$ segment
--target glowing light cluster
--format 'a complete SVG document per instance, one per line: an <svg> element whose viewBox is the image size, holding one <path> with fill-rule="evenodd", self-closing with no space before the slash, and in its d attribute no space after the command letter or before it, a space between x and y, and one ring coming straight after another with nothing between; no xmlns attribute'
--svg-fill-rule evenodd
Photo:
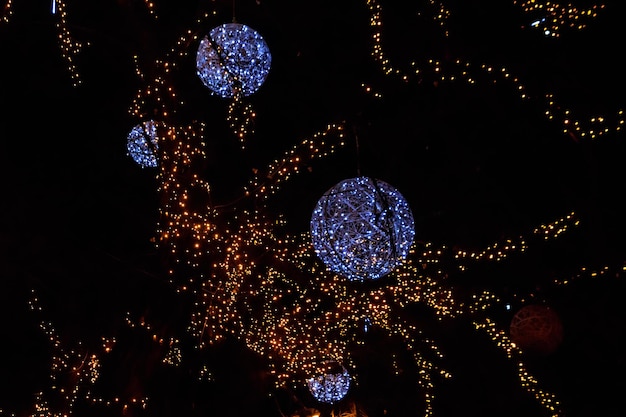
<svg viewBox="0 0 626 417"><path fill-rule="evenodd" d="M56 8L55 15L59 16L56 25L59 32L58 40L62 56L66 62L67 67L75 87L83 83L82 82L78 69L74 61L76 56L82 51L84 46L89 46L89 43L83 43L74 39L69 28L70 26L67 21L66 2L62 0L55 1Z"/></svg>
<svg viewBox="0 0 626 417"><path fill-rule="evenodd" d="M47 338L52 350L49 379L50 389L37 392L32 407L36 412L29 417L49 416L54 417L67 417L73 415L77 404L82 401L95 405L116 406L125 411L135 407L145 408L149 399L145 397L130 397L125 399L118 396L110 399L106 399L93 394L93 387L100 378L101 356L111 352L116 343L115 339L102 337L102 353L91 351L82 345L81 341L77 341L77 347L71 349L64 347L64 342L52 323L40 317L39 324L40 329ZM36 294L32 290L32 297L28 302L30 310L37 316L43 316L43 309ZM1 409L0 415L4 415ZM16 416L12 412L10 416Z"/></svg>
<svg viewBox="0 0 626 417"><path fill-rule="evenodd" d="M329 361L323 365L320 374L307 380L307 384L311 393L318 401L331 404L335 403L345 397L350 387L350 376L347 370L340 364L333 361Z"/></svg>
<svg viewBox="0 0 626 417"><path fill-rule="evenodd" d="M228 108L228 115L227 120L232 131L236 137L240 140L241 148L245 150L245 140L250 134L254 133L253 125L256 114L251 104L249 103L243 103L241 97L238 96L233 98Z"/></svg>
<svg viewBox="0 0 626 417"><path fill-rule="evenodd" d="M157 123L151 120L137 125L130 131L127 137L127 151L134 161L142 167L146 167L153 168L158 166L158 140Z"/></svg>
<svg viewBox="0 0 626 417"><path fill-rule="evenodd" d="M370 13L370 23L373 41L371 55L385 74L399 78L403 82L423 82L427 80L436 86L451 82L464 81L473 86L479 81L493 84L507 81L511 87L511 92L523 100L533 99L541 101L541 105L545 106L544 114L548 120L557 122L562 128L563 133L577 141L584 139L595 139L613 133L622 131L626 120L623 109L619 108L606 115L597 114L583 118L578 116L557 99L553 92L536 92L533 97L529 95L529 89L521 79L504 66L498 67L488 63L473 63L461 57L445 60L454 64L446 67L436 59L425 57L422 62L415 61L411 63L412 70L408 71L395 65L387 56L383 47L383 9L378 0L366 0ZM548 2L542 3L534 1L520 3L526 13L538 10L547 10L560 16L555 22L563 28L565 15L568 27L574 27L587 18L596 16L598 10L605 9L605 5L595 5L588 9L579 9L571 6ZM367 83L363 83L362 88L367 94L379 99L383 97L382 93ZM550 32L556 35L558 28L552 27Z"/></svg>
<svg viewBox="0 0 626 417"><path fill-rule="evenodd" d="M269 72L271 64L271 54L269 48L264 39L257 31L245 25L236 23L228 23L214 28L201 41L198 48L196 59L197 74L205 86L221 97L230 98L240 95L249 96L258 90L264 82Z"/></svg>
<svg viewBox="0 0 626 417"><path fill-rule="evenodd" d="M530 23L529 27L541 30L545 36L555 38L559 37L562 29L572 29L581 30L586 28L588 20L596 17L599 10L604 9L604 4L594 5L587 9L583 9L576 7L570 3L564 4L548 1L543 2L534 0L524 1L520 1L514 0L513 4L518 4L527 13L540 15Z"/></svg>
<svg viewBox="0 0 626 417"><path fill-rule="evenodd" d="M200 168L205 160L202 126L166 128L160 145L159 184L162 200L156 243L172 263L169 273L180 290L195 294L188 329L200 349L229 335L239 338L252 350L265 356L278 385L306 383L319 402L339 402L347 393L352 379L346 368L353 369L350 343L364 343L358 332L364 322L385 332L388 337L400 336L419 369L418 379L426 404L425 416L431 416L436 377L450 378L450 374L427 358L426 352L442 357L434 341L427 339L416 326L397 317L398 310L418 302L431 310L437 319L478 314L502 301L487 290L462 299L446 282L448 254L463 272L472 261L500 261L513 252L525 252L530 241L526 235L500 241L480 250L436 248L428 242L419 248L413 243L413 218L401 194L380 180L355 179L354 189L366 190L367 201L362 201L363 193L340 200L333 208L342 220L352 221L336 267L342 274L345 261L361 257L347 273L360 268L357 279L373 279L394 270L394 283L368 291L350 287L341 276L324 269L311 248L311 239L329 243L326 227L318 224L332 218L320 210L319 218L312 219L311 235L290 236L279 233L284 220L261 215L269 198L292 176L306 170L312 160L327 157L344 144L344 124L332 124L304 140L264 169L258 169L242 193L242 198L230 204L214 205ZM204 39L198 51L200 69L214 69L212 82L218 94L238 100L248 91L251 95L265 81L272 57L255 32L240 33L244 25L230 24L231 32L220 32ZM382 9L376 0L367 0L375 33L373 55L385 73L400 77L403 82L424 80L429 72L433 86L445 82L508 82L513 93L524 99L529 98L526 87L505 68L485 64L473 65L461 59L443 63L429 58L424 66L414 64L412 73L396 69L382 52ZM40 325L53 343L53 391L63 392L66 407L59 413L52 413L43 393L37 396L34 408L40 415L71 416L76 399L88 399L97 404L141 405L147 402L140 398L105 400L93 396L89 390L97 378L100 362L97 354L64 350L50 323ZM138 92L130 113L142 121L151 113L166 121L182 106L169 77L176 64L174 60L154 62L154 79L137 73L150 84ZM476 329L485 331L510 359L516 359L520 382L554 416L560 415L560 405L555 396L539 389L537 380L526 369L517 346L490 318L472 321ZM593 118L588 131L549 98L548 119L562 115L565 132L593 138L610 131L603 116ZM572 214L535 229L531 235L542 241L559 236L578 221ZM183 354L178 339L152 333L153 342L169 347L161 362L171 366L180 366ZM249 131L254 114L250 107L238 108L245 117L236 120L232 104L230 127L242 139ZM311 364L328 357L341 358L341 371L317 374ZM449 14L443 6L430 1L442 28ZM613 271L606 269L588 271L584 268L578 276L613 276ZM185 59L184 45L191 41L191 30L177 42L182 51L171 56ZM78 376L75 383L63 384L59 375L67 370ZM346 249L360 240L369 243L351 253ZM106 338L102 351L107 354L114 346L114 341ZM211 372L205 367L198 372L202 379L212 380ZM128 322L129 326L153 331L149 324ZM242 201L259 210L251 212L236 204ZM363 84L366 91L379 98L383 95ZM323 252L330 256L339 250L329 246ZM59 13L64 19L64 3L59 1ZM617 130L623 123L622 112L618 113ZM376 266L376 271L364 273L365 267ZM230 51L246 62L231 59ZM571 280L563 278L557 285L566 285ZM238 73L241 67L255 67ZM152 14L152 3L145 3Z"/></svg>
<svg viewBox="0 0 626 417"><path fill-rule="evenodd" d="M6 0L6 1L2 9L2 13L0 16L0 23L9 23L11 15L13 14L12 4L12 0Z"/></svg>
<svg viewBox="0 0 626 417"><path fill-rule="evenodd" d="M552 417L557 417L562 415L562 406L556 395L541 388L538 381L530 372L525 364L522 356L522 352L510 338L505 330L499 329L496 324L490 318L486 318L481 322L474 321L473 324L477 330L485 331L489 335L496 346L503 350L509 359L517 359L517 371L520 384L527 392L531 393L540 404L550 413Z"/></svg>
<svg viewBox="0 0 626 417"><path fill-rule="evenodd" d="M413 216L406 200L397 190L384 181L367 177L358 177L341 181L330 189L318 200L310 222L312 243L317 254L331 270L352 280L360 281L379 278L388 274L405 258L412 243L415 234Z"/></svg>
<svg viewBox="0 0 626 417"><path fill-rule="evenodd" d="M322 130L314 133L295 145L280 158L271 163L267 168L258 171L246 187L244 192L248 196L253 196L255 200L264 202L278 191L281 185L290 179L293 175L305 171L312 161L328 157L337 150L345 146L344 134L345 126L341 124L329 124Z"/></svg>

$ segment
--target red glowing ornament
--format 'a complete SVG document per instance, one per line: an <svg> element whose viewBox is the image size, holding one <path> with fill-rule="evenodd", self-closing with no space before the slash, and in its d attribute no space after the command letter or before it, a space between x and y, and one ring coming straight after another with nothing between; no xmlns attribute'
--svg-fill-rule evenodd
<svg viewBox="0 0 626 417"><path fill-rule="evenodd" d="M513 317L510 326L510 338L522 350L541 355L547 355L554 352L559 346L563 338L563 327L560 319L556 312L549 307L544 305L527 305L519 310Z"/></svg>

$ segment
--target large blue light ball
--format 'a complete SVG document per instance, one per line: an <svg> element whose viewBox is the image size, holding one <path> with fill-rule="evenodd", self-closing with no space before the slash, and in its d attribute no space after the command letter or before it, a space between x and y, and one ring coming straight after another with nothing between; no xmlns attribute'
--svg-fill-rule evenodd
<svg viewBox="0 0 626 417"><path fill-rule="evenodd" d="M322 364L316 376L308 379L307 383L309 390L316 400L326 403L332 404L344 398L350 387L350 375L343 365L335 361L329 361Z"/></svg>
<svg viewBox="0 0 626 417"><path fill-rule="evenodd" d="M150 120L137 125L130 131L127 137L127 151L128 153L136 163L145 168L146 167L153 168L157 166L158 162L158 155L157 157L158 148L157 125L154 121Z"/></svg>
<svg viewBox="0 0 626 417"><path fill-rule="evenodd" d="M196 57L196 65L197 73L204 85L221 97L230 98L240 93L244 96L249 96L258 90L264 82L269 72L271 64L271 54L265 41L260 34L246 25L235 23L228 23L214 28L201 40Z"/></svg>
<svg viewBox="0 0 626 417"><path fill-rule="evenodd" d="M412 213L406 200L398 191L387 183L377 179L362 176L341 181L326 192L318 201L312 215L310 226L312 241L316 253L331 271L344 276L353 281L375 280L391 272L407 255L414 238L414 221Z"/></svg>

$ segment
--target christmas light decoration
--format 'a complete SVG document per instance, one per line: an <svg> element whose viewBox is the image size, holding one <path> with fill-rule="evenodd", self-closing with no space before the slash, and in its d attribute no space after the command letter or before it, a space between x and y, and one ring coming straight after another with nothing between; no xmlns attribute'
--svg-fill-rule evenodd
<svg viewBox="0 0 626 417"><path fill-rule="evenodd" d="M143 167L148 167L153 168L157 166L158 162L158 158L157 153L158 149L157 126L154 121L147 121L135 126L129 133L127 137L127 149L128 153L136 163Z"/></svg>
<svg viewBox="0 0 626 417"><path fill-rule="evenodd" d="M259 33L245 25L237 23L227 23L212 29L209 34L202 39L198 48L196 59L197 74L205 86L220 96L226 98L235 97L239 94L248 96L256 92L264 82L269 72L271 64L271 54L265 41Z"/></svg>
<svg viewBox="0 0 626 417"><path fill-rule="evenodd" d="M360 281L368 279L377 279L391 272L407 254L414 237L414 224L412 212L403 196L394 188L384 181L364 176L341 181L330 189L319 199L313 212L310 225L312 242L317 254L331 270L352 280Z"/></svg>
<svg viewBox="0 0 626 417"><path fill-rule="evenodd" d="M425 416L437 415L432 409L437 406L435 385L451 375L438 363L444 357L435 341L397 313L414 304L427 308L438 319L470 318L476 330L484 331L517 369L520 385L554 417L561 415L561 405L556 396L544 390L524 363L520 348L527 350L520 335L522 321L511 323L510 336L488 313L504 301L489 291L475 292L466 297L449 283L448 276L483 262L500 262L515 252L524 252L531 245L554 239L579 223L574 213L534 229L530 234L510 237L476 249L420 242L409 250L414 234L413 227L404 230L405 247L398 250L382 232L380 253L359 253L363 264L394 272L397 278L388 285L365 288L347 285L342 277L319 269L308 238L281 234L282 218L264 217L265 203L278 192L280 186L312 167L311 161L326 157L344 144L344 125L328 125L264 168L256 168L241 200L247 204L214 205L201 168L206 157L201 126L169 128L162 133L166 143L155 162L160 167L161 217L155 241L171 262L168 272L178 291L192 297L192 314L187 329L194 339L194 353L231 335L245 342L248 348L269 360L270 374L281 388L294 380L307 385L312 395L321 402L334 403L346 397L352 379L356 385L358 372L351 357L350 346L364 343L362 334L371 328L401 340L418 368L418 384L423 396ZM625 120L621 109L611 117L599 116L580 122L550 94L535 94L505 66L471 62L466 59L426 60L424 65L411 61L412 70L394 66L383 52L381 37L384 32L382 8L377 0L367 0L373 42L372 56L386 75L400 78L408 84L420 84L426 78L436 87L446 84L506 84L512 93L524 100L545 98L545 116L563 127L563 133L592 139L620 132ZM46 397L38 395L33 407L40 414L73 415L75 404L122 406L126 415L128 406L146 407L144 396L114 396L112 402L99 397L94 381L100 366L108 366L99 359L116 345L109 339L87 356L87 348L72 350L65 348L46 319L40 327L54 344L50 390L53 395L63 393L61 410L53 413ZM138 74L148 83L132 103L131 114L139 120L156 115L162 120L181 122L183 103L170 79L194 32L189 30L179 39L178 48L163 60L157 60L147 74ZM236 77L226 62L231 60L224 46L210 50L220 40L218 35L205 38L205 67L215 68L216 95L238 98L246 93L243 83L252 76ZM185 345L167 334L172 328L159 332L142 319L127 326L149 331L154 345L161 346L162 364L173 367L191 363L182 360ZM73 73L77 48L67 29L63 2L58 0L59 31L64 59ZM230 110L228 124L241 139L248 134L255 115L246 105L240 113ZM581 272L577 278L623 277L626 266ZM443 3L430 2L435 21L446 37L449 12ZM339 362L323 371L308 368L317 358L339 357L355 374L351 377ZM156 157L156 135L144 123L137 126L150 157ZM586 13L557 5L545 15L559 15L574 23ZM264 81L271 62L267 52L266 66L248 72L263 74L251 88L251 95ZM559 332L543 323L535 329L552 341L560 341ZM196 371L200 381L213 380L212 372L203 363ZM394 253L390 269L376 263L380 254ZM363 83L363 88L375 98L382 98L380 82L376 90ZM78 379L66 384L62 378L73 366ZM553 37L564 21L551 20L550 29ZM234 46L234 61L249 57ZM360 274L356 279L375 279L375 274ZM3 18L8 19L11 2L7 1ZM554 284L566 286L572 280L568 277ZM365 225L373 224L354 219L354 226ZM346 205L348 214L363 214ZM374 209L378 209L378 195L374 195ZM514 294L526 299L536 294ZM144 2L153 15L153 3ZM382 181L369 179L384 189ZM241 104L233 99L232 108ZM368 190L370 184L358 185ZM362 211L369 216L373 209ZM377 226L371 232L381 233ZM244 26L233 24L236 30Z"/></svg>
<svg viewBox="0 0 626 417"><path fill-rule="evenodd" d="M350 387L350 376L345 367L338 362L334 361L328 361L323 363L319 370L320 374L307 380L308 387L311 393L318 401L326 403L332 404L344 398Z"/></svg>
<svg viewBox="0 0 626 417"><path fill-rule="evenodd" d="M558 347L562 341L563 335L563 329L561 321L559 317L555 311L546 305L527 305L518 310L513 317L510 326L510 332L511 340L518 345L521 349L544 355L554 352Z"/></svg>
<svg viewBox="0 0 626 417"><path fill-rule="evenodd" d="M571 29L582 30L586 28L589 21L598 16L598 11L605 8L605 4L595 4L585 9L577 7L570 3L564 4L536 1L514 1L513 3L520 6L528 14L536 13L540 15L530 23L529 27L541 30L545 36L556 38L560 36L561 29Z"/></svg>

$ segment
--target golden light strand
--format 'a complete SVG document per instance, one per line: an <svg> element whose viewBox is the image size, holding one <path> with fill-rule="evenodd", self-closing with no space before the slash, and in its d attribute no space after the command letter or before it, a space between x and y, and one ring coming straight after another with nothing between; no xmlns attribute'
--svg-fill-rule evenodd
<svg viewBox="0 0 626 417"><path fill-rule="evenodd" d="M540 30L545 36L549 37L558 38L563 29L569 29L582 30L587 27L587 21L597 17L599 11L605 8L605 4L594 5L586 9L577 8L570 3L563 4L547 1L543 2L532 0L524 1L514 0L513 4L518 5L524 12L529 14L533 13L541 15L524 27L528 27Z"/></svg>
<svg viewBox="0 0 626 417"><path fill-rule="evenodd" d="M513 92L522 100L529 100L528 87L524 84L504 66L498 68L485 63L476 66L461 57L454 60L452 65L448 62L444 63L432 58L423 60L422 65L416 61L412 62L413 74L395 67L385 54L382 41L383 26L382 17L382 8L376 0L366 0L370 13L370 25L373 31L372 40L372 56L379 64L384 74L398 76L403 82L418 81L428 77L436 87L439 83L463 81L473 86L480 78L489 83L507 81ZM586 118L574 117L573 112L557 102L553 92L537 92L533 97L545 106L544 114L547 119L555 122L562 127L563 133L577 140L595 139L608 134L622 131L625 122L624 110L620 108L607 115L594 115ZM564 6L554 3L541 3L530 1L522 4L525 11L545 10L554 15L547 24L554 26L549 29L552 36L558 36L559 30L563 25L582 29L586 26L581 23L583 19L596 17L598 10L604 9L605 5L595 5L588 9L578 9L568 4ZM382 94L369 84L363 83L362 87L365 92L376 98L381 98Z"/></svg>
<svg viewBox="0 0 626 417"><path fill-rule="evenodd" d="M76 87L83 83L75 63L75 59L82 50L84 46L89 46L88 42L84 44L74 39L68 27L67 18L66 4L64 0L56 0L56 7L58 19L56 25L58 32L58 38L61 55L65 61L73 83L73 84Z"/></svg>
<svg viewBox="0 0 626 417"><path fill-rule="evenodd" d="M6 0L6 1L2 9L2 14L0 17L0 23L9 23L12 15L13 14L13 10L12 6L13 2L12 0Z"/></svg>

